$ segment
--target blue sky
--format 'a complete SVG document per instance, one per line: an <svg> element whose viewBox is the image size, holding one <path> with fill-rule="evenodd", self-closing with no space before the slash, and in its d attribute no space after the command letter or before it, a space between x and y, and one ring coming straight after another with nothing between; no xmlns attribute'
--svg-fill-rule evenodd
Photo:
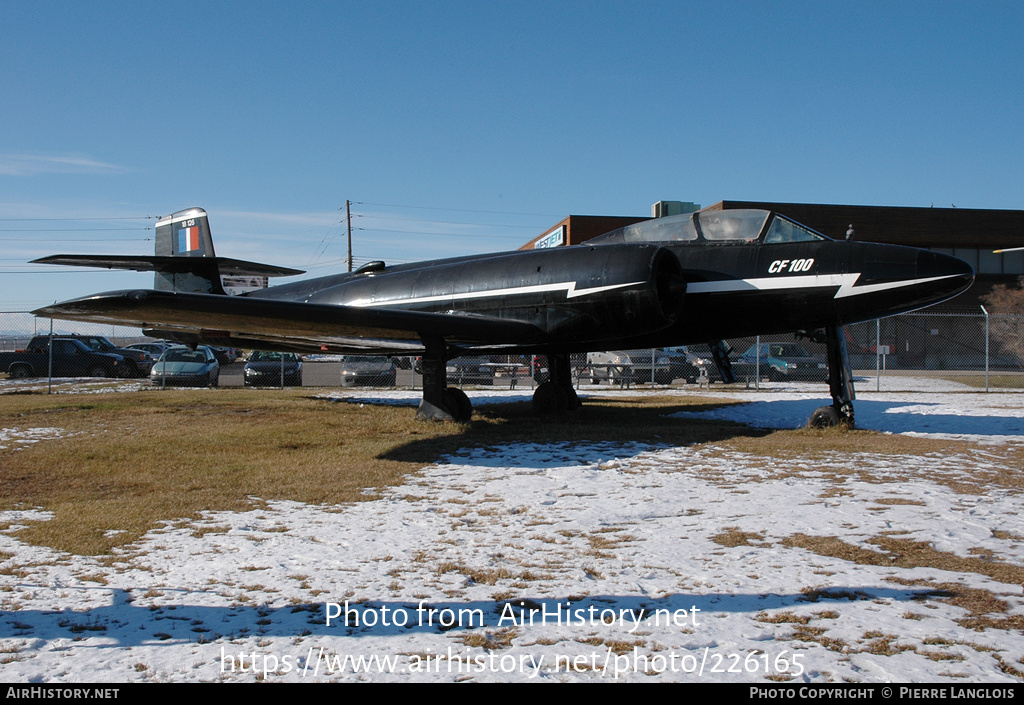
<svg viewBox="0 0 1024 705"><path fill-rule="evenodd" d="M1018 2L715 2L377 2L6 2L0 7L0 310L14 310L103 290L151 285L150 274L56 271L25 261L52 253L151 253L152 217L196 205L208 210L218 254L294 266L320 275L344 270L344 200L355 201L355 260L403 261L516 247L569 214L647 215L654 200L671 199L710 204L722 199L1021 209L1024 180L1024 54L1021 50L1024 5Z"/></svg>

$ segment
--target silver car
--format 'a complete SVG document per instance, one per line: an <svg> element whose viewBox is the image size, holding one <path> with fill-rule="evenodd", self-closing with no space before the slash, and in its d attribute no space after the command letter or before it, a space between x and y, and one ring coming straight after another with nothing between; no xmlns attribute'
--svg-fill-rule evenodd
<svg viewBox="0 0 1024 705"><path fill-rule="evenodd" d="M219 382L219 364L212 350L206 346L199 346L194 350L184 347L174 347L167 349L153 366L150 372L150 381L153 386L202 386L217 387Z"/></svg>

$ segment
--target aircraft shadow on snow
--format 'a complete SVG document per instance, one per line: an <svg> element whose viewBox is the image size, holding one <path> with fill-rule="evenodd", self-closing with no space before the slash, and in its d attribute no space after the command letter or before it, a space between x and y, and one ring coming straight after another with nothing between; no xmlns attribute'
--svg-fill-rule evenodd
<svg viewBox="0 0 1024 705"><path fill-rule="evenodd" d="M982 413L972 410L971 414L933 413L927 410L942 408L942 404L933 402L907 401L879 401L859 399L857 403L856 428L864 430L873 430L897 433L934 434L964 434L994 436L1024 436L1024 418ZM801 425L811 411L820 404L820 400L772 400L751 402L740 406L721 408L708 414L686 414L691 418L718 418L759 426L785 427L788 420L793 427Z"/></svg>
<svg viewBox="0 0 1024 705"><path fill-rule="evenodd" d="M586 636L596 629L610 638L623 635L622 627L601 623L602 609L606 616L626 614L622 623L629 630L640 616L638 630L647 633L688 628L697 636L714 613L754 614L810 602L835 605L858 600L892 600L895 604L953 596L945 591L850 586L831 588L812 597L800 593L774 594L673 595L657 599L630 595L604 595L575 598L514 598L508 601L472 600L464 602L450 601L383 600L347 604L343 602L334 611L341 614L327 623L327 601L282 607L177 605L136 606L131 591L113 588L111 604L83 610L22 610L0 613L0 623L9 638L43 641L67 640L60 649L134 647L148 645L191 643L225 643L226 639L249 637L286 638L311 636L378 637L529 626L531 610L547 609L546 622L539 611L533 611L534 628L559 627L556 615L561 605L562 624ZM101 642L88 645L71 643L89 637L101 638ZM227 643L228 651L245 651L241 645ZM583 624L571 611L582 610Z"/></svg>

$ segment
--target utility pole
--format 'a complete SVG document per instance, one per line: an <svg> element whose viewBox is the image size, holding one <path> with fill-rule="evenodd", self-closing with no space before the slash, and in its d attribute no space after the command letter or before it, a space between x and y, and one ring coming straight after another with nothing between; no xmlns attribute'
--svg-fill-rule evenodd
<svg viewBox="0 0 1024 705"><path fill-rule="evenodd" d="M348 272L352 272L353 268L352 245L352 238L350 200L346 200L347 232L348 254L347 260L348 266Z"/></svg>

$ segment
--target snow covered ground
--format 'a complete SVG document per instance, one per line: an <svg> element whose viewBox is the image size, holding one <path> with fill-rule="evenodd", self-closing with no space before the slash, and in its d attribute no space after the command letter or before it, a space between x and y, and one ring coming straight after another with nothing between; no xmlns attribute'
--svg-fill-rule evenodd
<svg viewBox="0 0 1024 705"><path fill-rule="evenodd" d="M891 455L872 448L782 462L714 445L676 447L639 444L517 444L463 452L428 468L382 498L350 506L319 507L279 502L245 513L210 513L197 523L175 522L149 534L134 553L118 561L76 557L22 544L11 535L21 521L46 519L42 511L0 513L0 522L12 525L0 537L0 681L455 681L717 681L876 682L890 681L1021 682L1024 602L1019 576L1024 570L1024 496L1006 484L973 491L968 482L984 472L1007 472L1008 452L1024 441L1024 413L1015 394L935 393L918 395L862 393L857 403L858 427L885 432L967 440L953 454ZM771 427L799 427L822 400L820 385L772 392L711 392L747 403L693 415ZM414 403L417 393L357 391L346 396L354 403ZM475 405L523 397L526 392L471 392ZM909 561L897 550L915 545L949 561ZM816 540L850 552L811 550Z"/></svg>

